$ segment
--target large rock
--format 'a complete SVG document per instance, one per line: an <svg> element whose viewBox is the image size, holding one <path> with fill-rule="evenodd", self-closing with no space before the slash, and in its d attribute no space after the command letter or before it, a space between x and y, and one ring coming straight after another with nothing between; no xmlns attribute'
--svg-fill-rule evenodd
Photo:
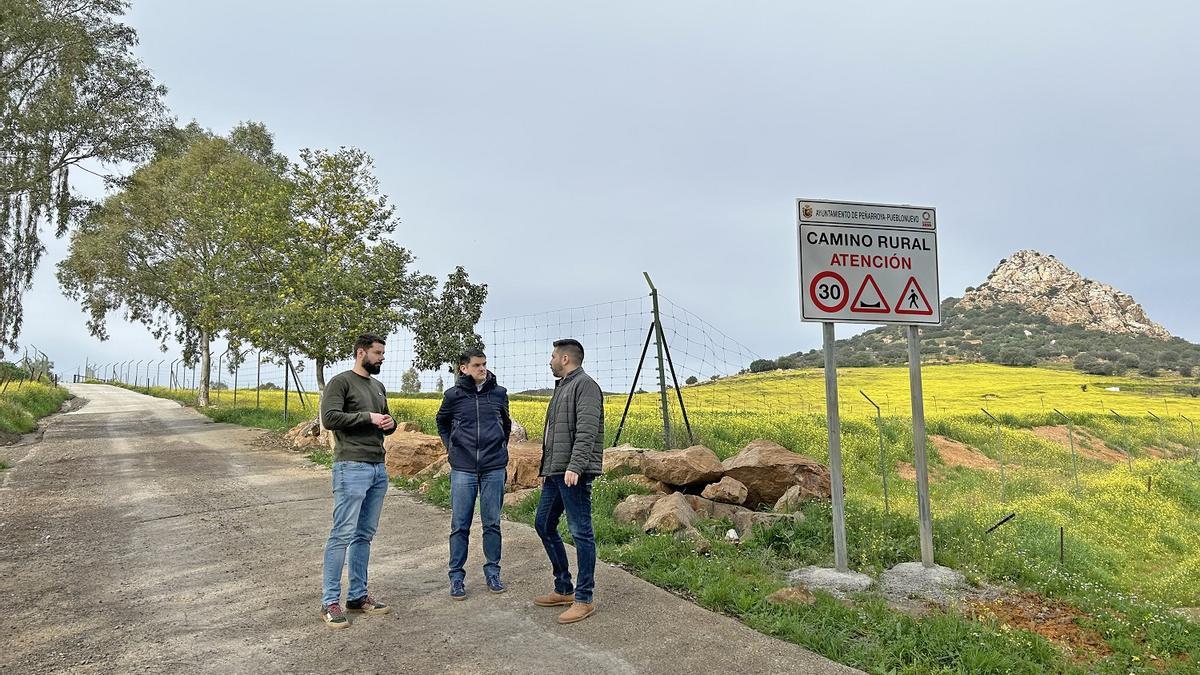
<svg viewBox="0 0 1200 675"><path fill-rule="evenodd" d="M738 505L743 504L746 500L748 493L746 486L739 481L729 476L723 476L719 482L706 486L702 493L702 497L715 501Z"/></svg>
<svg viewBox="0 0 1200 675"><path fill-rule="evenodd" d="M660 494L668 494L676 491L670 486L662 482L650 479L641 474L633 474L631 475L621 476L620 480L640 485Z"/></svg>
<svg viewBox="0 0 1200 675"><path fill-rule="evenodd" d="M540 443L521 442L517 443L510 442L508 447L509 455L509 462L507 468L506 489L513 491L523 489L540 487L541 483L539 478L542 449Z"/></svg>
<svg viewBox="0 0 1200 675"><path fill-rule="evenodd" d="M776 502L772 510L781 513L792 513L800 510L801 506L806 499L803 493L803 488L799 485L792 485Z"/></svg>
<svg viewBox="0 0 1200 675"><path fill-rule="evenodd" d="M673 493L673 494L662 497L655 502L647 519L644 524L643 529L647 532L672 533L677 531L691 529L697 519L695 512L682 493Z"/></svg>
<svg viewBox="0 0 1200 675"><path fill-rule="evenodd" d="M520 504L533 493L538 491L536 488L526 488L507 493L503 499L503 507L507 508L514 507Z"/></svg>
<svg viewBox="0 0 1200 675"><path fill-rule="evenodd" d="M755 526L769 527L782 520L796 522L804 520L802 514L781 514L743 510L734 514L731 519L739 536L743 540L751 538Z"/></svg>
<svg viewBox="0 0 1200 675"><path fill-rule="evenodd" d="M527 432L524 426L515 420L511 420L511 429L509 439L510 443L526 442L529 440Z"/></svg>
<svg viewBox="0 0 1200 675"><path fill-rule="evenodd" d="M627 445L621 447L604 449L602 472L607 475L618 476L623 476L642 473L645 454L646 451Z"/></svg>
<svg viewBox="0 0 1200 675"><path fill-rule="evenodd" d="M449 463L447 455L443 455L415 474L413 478L424 479L435 479L445 475L449 475L452 469Z"/></svg>
<svg viewBox="0 0 1200 675"><path fill-rule="evenodd" d="M717 502L695 495L684 495L684 497L698 517L710 519L732 519L735 514L750 511L740 506Z"/></svg>
<svg viewBox="0 0 1200 675"><path fill-rule="evenodd" d="M407 433L394 433L386 437L384 441L386 470L390 477L412 477L432 463L444 457L446 452L439 437L413 432Z"/></svg>
<svg viewBox="0 0 1200 675"><path fill-rule="evenodd" d="M324 450L332 450L335 442L332 433L322 428L318 420L311 420L300 423L285 434L284 438L294 450L301 451Z"/></svg>
<svg viewBox="0 0 1200 675"><path fill-rule="evenodd" d="M638 495L634 494L627 497L617 504L613 512L613 517L616 522L626 524L635 524L641 527L649 517L653 506L664 496L660 495Z"/></svg>
<svg viewBox="0 0 1200 675"><path fill-rule="evenodd" d="M829 499L831 487L830 473L824 465L795 453L771 441L759 439L751 442L736 455L723 461L724 474L742 483L747 488L748 494L744 505L754 508L764 505L773 506L791 486L800 486L800 493L803 498Z"/></svg>
<svg viewBox="0 0 1200 675"><path fill-rule="evenodd" d="M721 478L723 470L720 460L711 450L703 446L693 446L686 449L645 453L642 465L643 473L649 478L673 485L681 486L702 483L711 483Z"/></svg>

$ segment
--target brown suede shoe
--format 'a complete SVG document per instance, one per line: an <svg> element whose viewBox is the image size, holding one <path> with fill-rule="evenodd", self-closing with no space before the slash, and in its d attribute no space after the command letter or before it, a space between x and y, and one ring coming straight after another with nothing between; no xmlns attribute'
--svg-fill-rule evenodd
<svg viewBox="0 0 1200 675"><path fill-rule="evenodd" d="M538 596L533 599L534 605L545 607L571 605L574 600L574 593L564 595L556 592L552 592L546 595Z"/></svg>
<svg viewBox="0 0 1200 675"><path fill-rule="evenodd" d="M594 603L587 603L573 602L568 610L567 610L558 617L559 624L569 624L581 621L591 615L595 610Z"/></svg>

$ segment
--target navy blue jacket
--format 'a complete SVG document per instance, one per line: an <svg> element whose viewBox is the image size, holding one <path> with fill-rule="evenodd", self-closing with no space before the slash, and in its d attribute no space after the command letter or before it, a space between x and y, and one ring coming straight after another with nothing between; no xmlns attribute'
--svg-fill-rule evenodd
<svg viewBox="0 0 1200 675"><path fill-rule="evenodd" d="M436 418L439 434L446 449L451 467L456 470L478 473L506 467L508 462L508 440L511 428L507 390L497 384L494 374L489 371L482 388L477 389L474 379L468 375L460 374L455 385L446 391Z"/></svg>

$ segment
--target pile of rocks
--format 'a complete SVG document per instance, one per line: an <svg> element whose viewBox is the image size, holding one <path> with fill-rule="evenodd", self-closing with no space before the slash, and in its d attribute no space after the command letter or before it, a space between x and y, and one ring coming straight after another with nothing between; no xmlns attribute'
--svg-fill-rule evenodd
<svg viewBox="0 0 1200 675"><path fill-rule="evenodd" d="M706 446L694 446L681 450L664 451L643 450L627 446L605 450L604 474L640 483L654 490L655 494L629 496L615 507L614 518L619 522L637 525L648 532L672 533L698 541L702 539L694 528L699 519L730 519L740 540L750 537L755 525L769 525L781 520L799 520L803 516L796 511L805 500L830 498L830 475L826 467L770 441L756 440L723 462Z"/></svg>

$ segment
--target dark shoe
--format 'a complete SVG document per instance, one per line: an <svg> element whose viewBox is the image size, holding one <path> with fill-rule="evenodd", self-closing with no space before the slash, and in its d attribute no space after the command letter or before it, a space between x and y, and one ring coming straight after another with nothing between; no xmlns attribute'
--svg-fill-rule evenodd
<svg viewBox="0 0 1200 675"><path fill-rule="evenodd" d="M341 606L337 603L332 603L327 606L323 607L321 614L324 621L331 628L339 629L349 627L349 623L342 610Z"/></svg>
<svg viewBox="0 0 1200 675"><path fill-rule="evenodd" d="M594 603L587 603L573 602L568 610L561 614L558 618L559 624L569 624L581 621L594 613L595 609Z"/></svg>
<svg viewBox="0 0 1200 675"><path fill-rule="evenodd" d="M560 594L556 592L552 592L549 594L535 597L533 601L535 605L545 607L571 605L574 601L574 594Z"/></svg>
<svg viewBox="0 0 1200 675"><path fill-rule="evenodd" d="M373 615L380 615L390 613L391 607L375 600L368 595L360 599L347 601L347 611L354 613L363 613Z"/></svg>
<svg viewBox="0 0 1200 675"><path fill-rule="evenodd" d="M486 583L489 590L494 593L504 593L507 589L506 585L501 582L499 575L490 575L486 577Z"/></svg>
<svg viewBox="0 0 1200 675"><path fill-rule="evenodd" d="M459 580L451 581L450 590L450 596L455 600L464 600L466 596L465 585L463 581Z"/></svg>

